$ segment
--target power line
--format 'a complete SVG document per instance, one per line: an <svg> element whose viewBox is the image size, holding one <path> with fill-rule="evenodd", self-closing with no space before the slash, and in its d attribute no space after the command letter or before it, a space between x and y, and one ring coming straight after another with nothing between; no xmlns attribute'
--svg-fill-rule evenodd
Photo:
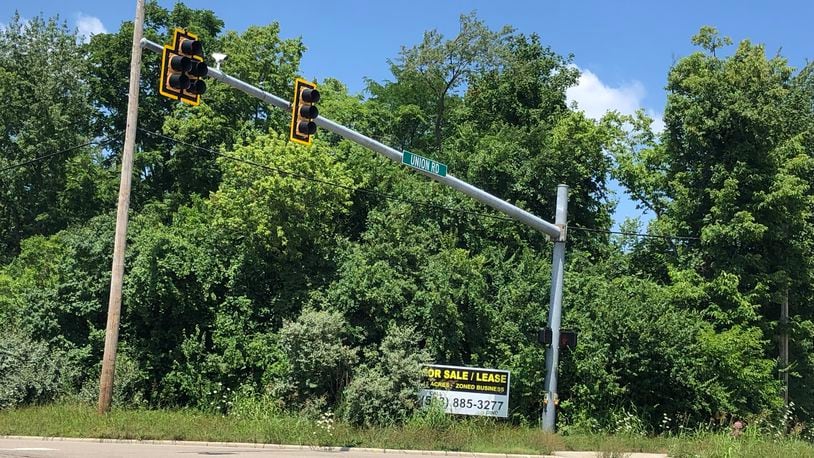
<svg viewBox="0 0 814 458"><path fill-rule="evenodd" d="M354 192L358 191L369 195L373 195L394 201L419 205L424 207L437 209L464 214L484 217L502 221L517 223L517 221L509 217L445 206L417 200L413 200L365 188L355 188L341 184L315 178L309 176L242 158L201 146L188 143L157 132L139 128L142 132L165 139L178 144L210 153L231 160L304 180L340 188ZM697 237L667 236L606 230L571 225L567 228L590 232L622 235L649 238L655 238L679 240L701 240Z"/></svg>
<svg viewBox="0 0 814 458"><path fill-rule="evenodd" d="M353 192L358 191L366 194L378 196L389 200L420 205L427 208L431 208L494 219L503 221L518 222L513 219L503 216L439 205L417 200L413 200L365 188L356 188L329 181L316 178L223 153L218 151L192 144L155 132L140 128L142 132L168 140L172 142L214 154L223 158L301 179L344 189ZM568 225L569 229L579 230L589 232L621 235L644 238L655 238L672 240L699 241L700 237L686 236L673 236L637 233L590 228L573 225ZM91 145L103 145L113 142L112 138L104 141L94 140L59 151L44 155L0 169L0 172L4 172L76 150Z"/></svg>
<svg viewBox="0 0 814 458"><path fill-rule="evenodd" d="M604 230L571 225L567 228L591 232L600 233L613 234L646 238L655 238L675 240L691 240L696 241L701 240L700 237L686 236L677 236L661 235L638 233L619 231Z"/></svg>
<svg viewBox="0 0 814 458"><path fill-rule="evenodd" d="M429 208L433 208L465 214L485 217L498 220L516 222L514 219L497 215L445 206L417 200L413 200L374 190L363 188L355 188L341 184L315 178L309 176L245 159L197 145L190 144L159 133L140 128L141 131L170 141L179 144L211 153L230 160L243 163L267 170L312 182L333 186L354 192L358 191L366 194L378 196L389 200L419 205Z"/></svg>
<svg viewBox="0 0 814 458"><path fill-rule="evenodd" d="M0 169L0 172L3 172L27 165L66 153L85 147L96 144L97 145L103 145L111 142L113 140L107 139L109 140L101 141L95 140L79 145L78 145L59 151L40 156L27 161L22 162Z"/></svg>

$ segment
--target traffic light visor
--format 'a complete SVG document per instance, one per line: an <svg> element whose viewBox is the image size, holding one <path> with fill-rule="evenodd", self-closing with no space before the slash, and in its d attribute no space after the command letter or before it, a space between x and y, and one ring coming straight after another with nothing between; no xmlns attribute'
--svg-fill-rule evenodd
<svg viewBox="0 0 814 458"><path fill-rule="evenodd" d="M208 66L203 62L193 61L189 73L194 76L199 78L204 77L208 74Z"/></svg>
<svg viewBox="0 0 814 458"><path fill-rule="evenodd" d="M320 92L316 89L306 87L302 90L301 97L304 102L309 103L317 103L320 99Z"/></svg>
<svg viewBox="0 0 814 458"><path fill-rule="evenodd" d="M318 115L318 110L316 106L312 105L305 105L300 107L300 111L299 112L302 117L312 119L316 118Z"/></svg>
<svg viewBox="0 0 814 458"><path fill-rule="evenodd" d="M302 135L312 135L316 133L317 128L316 124L312 121L302 121L298 123L298 132Z"/></svg>
<svg viewBox="0 0 814 458"><path fill-rule="evenodd" d="M198 40L186 39L182 39L180 47L181 51L185 54L198 56L202 56L203 52L202 43Z"/></svg>
<svg viewBox="0 0 814 458"><path fill-rule="evenodd" d="M190 79L183 73L176 74L170 75L169 80L169 84L173 89L184 90L188 89L190 86Z"/></svg>
<svg viewBox="0 0 814 458"><path fill-rule="evenodd" d="M197 80L192 81L189 88L188 87L188 92L195 94L200 95L206 92L206 83L199 79L195 79Z"/></svg>
<svg viewBox="0 0 814 458"><path fill-rule="evenodd" d="M173 70L181 72L188 72L192 67L192 61L189 57L177 55L171 58L170 62L170 66Z"/></svg>

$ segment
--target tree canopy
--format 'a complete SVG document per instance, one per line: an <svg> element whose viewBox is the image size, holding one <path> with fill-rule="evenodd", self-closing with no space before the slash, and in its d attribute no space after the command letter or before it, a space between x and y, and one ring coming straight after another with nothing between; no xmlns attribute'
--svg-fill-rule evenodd
<svg viewBox="0 0 814 458"><path fill-rule="evenodd" d="M664 416L687 422L771 413L783 405L778 373L791 373L791 395L803 421L814 413L814 308L814 66L794 70L782 56L768 57L763 46L744 40L737 44L707 26L691 39L701 50L677 60L668 72L664 133L653 133L648 116L610 113L595 121L567 103L566 90L579 82L573 56L560 55L535 34L526 35L507 27L493 31L473 13L460 17L460 31L452 38L430 30L391 59L391 80L369 81L364 94L351 94L338 79L320 81L322 114L393 146L444 161L456 176L547 219L553 215L556 185L566 183L571 191L563 325L579 329L579 346L562 354L561 419L577 427L613 429L619 415L635 414L654 433L665 427ZM320 130L311 149L287 142L288 115L213 80L199 107L183 106L157 95L158 58L148 53L143 61L138 139L128 244L116 402L164 407L185 406L227 413L223 392L273 397L285 408L319 413L329 408L358 424L405 421L414 409L418 366L430 362L511 369L511 417L516 422L536 419L543 405L544 349L535 339L548 314L551 247L544 236L335 135ZM96 389L104 336L119 159L125 122L128 57L112 52L129 46L133 23L83 43L56 18L14 18L0 32L0 314L0 408L68 396L83 398ZM174 27L186 27L231 56L221 69L272 93L289 94L307 46L298 38L284 38L277 23L232 32L214 12L176 4L168 10L152 0L147 6L145 36L165 42ZM644 231L649 238L611 235L614 198L608 183L613 176L655 218L643 229L635 220L623 223L624 232ZM778 365L776 336L786 331L792 337L790 367ZM780 306L789 302L790 323L780 324Z"/></svg>

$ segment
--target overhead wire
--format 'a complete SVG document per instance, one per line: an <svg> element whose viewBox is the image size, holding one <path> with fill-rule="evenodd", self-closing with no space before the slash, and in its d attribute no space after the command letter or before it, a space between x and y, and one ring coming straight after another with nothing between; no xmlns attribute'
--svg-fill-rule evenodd
<svg viewBox="0 0 814 458"><path fill-rule="evenodd" d="M663 235L618 231L590 228L573 225L569 225L567 228L585 231L587 232L602 233L617 235L629 236L645 238L654 238L676 240L695 240L693 241L701 240L700 237L688 236L679 236Z"/></svg>
<svg viewBox="0 0 814 458"><path fill-rule="evenodd" d="M329 181L316 178L299 173L245 159L215 150L185 142L160 133L138 128L143 132L182 145L211 153L229 160L242 163L296 178L340 188L353 192L358 191L366 194L378 196L388 200L420 205L426 208L430 208L505 221L518 222L512 218L488 213L461 209L413 199L406 198L365 188L356 188ZM652 238L687 241L698 241L701 237L663 235L638 233L591 228L573 225L569 225L568 228L582 231L645 238ZM64 154L85 147L93 145L103 145L111 143L113 139L93 140L88 142L34 158L2 168L0 172L11 170Z"/></svg>
<svg viewBox="0 0 814 458"><path fill-rule="evenodd" d="M107 144L113 141L112 139L107 139L103 141L94 140L62 150L36 157L29 160L13 164L0 169L0 172L3 172L28 165L73 151L92 145L102 145Z"/></svg>
<svg viewBox="0 0 814 458"><path fill-rule="evenodd" d="M294 172L277 167L271 166L235 156L230 154L182 141L160 133L140 128L138 129L147 134L162 138L171 142L210 153L226 159L257 167L262 169L313 182L336 187L354 192L358 191L370 195L374 195L388 200L419 205L427 208L431 208L464 214L484 217L492 219L517 223L514 219L504 216L487 213L456 208L418 200L410 199L366 188L356 188ZM647 238L655 238L679 240L701 240L697 237L685 236L673 236L637 233L590 228L570 224L567 228L596 233L614 234Z"/></svg>
<svg viewBox="0 0 814 458"><path fill-rule="evenodd" d="M420 205L428 208L432 208L465 214L485 217L498 220L517 222L513 219L508 217L481 212L462 209L416 200L406 198L370 189L360 187L356 188L294 172L277 167L271 166L235 156L215 150L197 145L192 144L155 132L139 128L139 130L148 134L163 138L172 142L200 150L205 151L236 162L240 162L270 171L309 181L336 187L351 191L358 191L366 194L378 196L389 200Z"/></svg>

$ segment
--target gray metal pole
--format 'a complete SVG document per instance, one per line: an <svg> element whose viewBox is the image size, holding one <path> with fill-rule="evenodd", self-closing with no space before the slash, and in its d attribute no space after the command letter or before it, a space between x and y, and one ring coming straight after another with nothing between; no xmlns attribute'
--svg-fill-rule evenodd
<svg viewBox="0 0 814 458"><path fill-rule="evenodd" d="M556 432L556 411L559 401L557 392L560 326L561 325L563 284L565 253L568 195L568 187L561 183L557 188L555 223L561 230L561 236L554 242L551 278L550 303L548 325L552 331L552 342L546 353L545 398L542 420L542 429L547 432Z"/></svg>
<svg viewBox="0 0 814 458"><path fill-rule="evenodd" d="M449 174L443 177L413 169L414 170L451 187L500 212L547 235L555 240L560 238L560 228L556 225L543 220L536 216L461 180ZM401 165L402 159L402 153L375 140L321 116L314 120L317 125L378 153ZM291 109L288 101L228 75L216 69L210 68L208 74L212 78L286 111ZM163 47L147 39L141 39L142 47L158 53L162 52Z"/></svg>
<svg viewBox="0 0 814 458"><path fill-rule="evenodd" d="M780 357L782 365L783 393L784 401L784 405L788 407L789 401L789 330L788 326L789 322L789 288L787 284L785 291L783 302L781 305L781 316L780 320L781 328Z"/></svg>
<svg viewBox="0 0 814 458"><path fill-rule="evenodd" d="M110 289L104 351L100 379L100 390L98 404L98 413L104 413L110 408L114 381L115 364L119 333L121 303L129 203L132 177L133 155L137 126L140 71L142 54L140 44L143 34L144 10L144 0L137 0L132 46L128 104L126 123L125 139L122 156L120 183Z"/></svg>

